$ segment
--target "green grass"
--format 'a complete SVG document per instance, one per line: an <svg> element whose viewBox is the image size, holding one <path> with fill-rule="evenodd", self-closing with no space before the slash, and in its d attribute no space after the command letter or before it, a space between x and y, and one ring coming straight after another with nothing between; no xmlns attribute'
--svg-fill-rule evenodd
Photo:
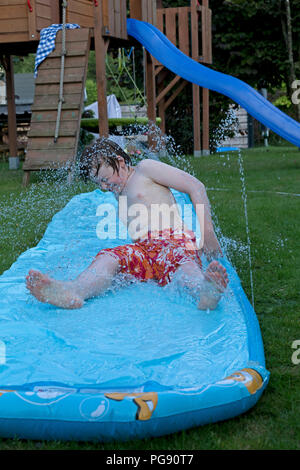
<svg viewBox="0 0 300 470"><path fill-rule="evenodd" d="M300 204L300 171L300 152L294 147L271 147L254 149L243 152L246 183L254 284L255 308L260 325L265 349L266 365L271 374L268 387L256 406L246 413L234 419L189 430L160 438L122 443L100 444L87 443L37 442L4 439L0 441L0 449L136 449L158 450L235 449L300 449L300 365L294 365L291 360L293 350L291 346L293 341L300 338L299 316L300 312L300 226L299 222ZM64 206L73 195L93 188L77 181L68 188L62 178L57 179L50 175L45 179L38 174L32 177L30 186L25 189L21 187L22 171L8 171L7 164L0 165L0 232L0 272L8 268L22 252L39 241L53 215ZM245 220L236 152L223 155L219 154L190 160L198 178L205 183L211 203L215 221L228 248L228 254L239 275L246 294L251 297L246 239Z"/></svg>

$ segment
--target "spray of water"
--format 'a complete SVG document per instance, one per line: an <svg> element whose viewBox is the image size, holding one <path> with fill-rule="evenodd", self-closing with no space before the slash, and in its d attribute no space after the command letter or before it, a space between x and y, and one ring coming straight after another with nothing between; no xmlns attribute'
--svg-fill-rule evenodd
<svg viewBox="0 0 300 470"><path fill-rule="evenodd" d="M140 133L145 135L149 130L149 128L140 126L139 129L133 128L129 130L127 145L129 149L131 148L132 155L136 163L142 159L149 158L159 159L165 161L173 166L180 168L189 173L194 175L194 170L190 160L184 154L179 147L175 144L174 139L170 136L163 135L158 127L153 125L150 129L154 143L155 152L151 151L144 145L142 146L138 138L132 139L132 135ZM241 185L241 191L243 203L246 227L247 244L245 246L233 240L229 239L223 235L215 213L212 209L213 218L215 222L215 230L221 245L227 254L232 249L248 256L250 278L251 298L253 309L254 307L254 295L253 276L250 233L248 217L247 196L243 158L240 149L238 152L238 162ZM237 128L237 119L234 109L230 109L226 117L219 127L216 137L217 147L221 144L228 132L229 127L235 132ZM227 161L223 162L224 165L230 163L230 158L227 154ZM221 153L219 157L224 157Z"/></svg>
<svg viewBox="0 0 300 470"><path fill-rule="evenodd" d="M217 129L214 131L213 136L211 143L211 148L218 148L228 137L228 135L236 135L238 128L238 119L235 112L234 108L230 107L225 116L221 121Z"/></svg>
<svg viewBox="0 0 300 470"><path fill-rule="evenodd" d="M246 229L247 244L246 247L249 265L249 270L251 294L251 301L254 309L254 295L253 274L251 250L251 244L248 214L247 194L245 178L244 164L241 150L239 148L237 155L238 166L241 183L241 191L244 210ZM225 118L220 125L216 132L215 139L215 144L218 148L224 141L225 137L228 133L228 129L231 129L234 134L236 133L238 126L238 120L235 112L233 108L230 108ZM219 224L217 222L216 232L222 246L224 247L233 246L232 242L225 238L221 232ZM229 161L229 156L227 153L227 161L222 162L225 166ZM220 153L220 157L222 158L225 156ZM216 216L214 213L214 218L216 221Z"/></svg>
<svg viewBox="0 0 300 470"><path fill-rule="evenodd" d="M55 213L63 208L74 195L94 189L93 185L88 185L76 177L76 169L75 167L73 183L69 184L67 178L68 171L64 169L52 171L43 171L36 175L35 182L27 188L0 198L0 232L1 248L0 267L6 268L20 254L26 249L37 244ZM158 127L152 126L150 130L154 144L154 149L149 149L146 141L149 130L148 126L129 127L123 138L125 147L135 163L145 158L151 158L161 160L194 175L194 170L190 159L185 156L183 152L171 136L163 135ZM240 151L238 157L240 174L242 183L242 193L246 223L247 239L247 249L249 261L252 302L254 306L253 282L250 239L247 206L247 197L243 161ZM235 245L222 234L216 215L213 211L216 232L222 247L226 252L229 247ZM7 260L7 253L12 253L11 258ZM219 129L220 142L222 139L222 133ZM246 247L239 247L238 250L242 249Z"/></svg>
<svg viewBox="0 0 300 470"><path fill-rule="evenodd" d="M246 228L247 243L248 251L249 268L250 278L251 295L252 305L254 309L254 297L253 274L252 266L251 247L251 243L249 226L248 215L247 196L245 178L244 165L242 153L239 149L238 154L238 160L240 176L242 187L241 191L244 209Z"/></svg>
<svg viewBox="0 0 300 470"><path fill-rule="evenodd" d="M62 209L74 195L88 190L86 184L79 180L74 181L71 185L67 183L67 171L63 170L48 171L38 172L32 176L33 182L26 188L19 189L11 192L0 197L0 272L9 267L11 263L15 261L17 257L27 249L37 244L41 238L49 223L55 213Z"/></svg>
<svg viewBox="0 0 300 470"><path fill-rule="evenodd" d="M131 157L133 164L135 164L144 159L151 159L163 161L194 175L194 169L189 158L184 153L180 146L176 144L172 136L163 134L160 128L154 124L149 125L132 125L125 128L121 135L108 137L121 146ZM148 135L151 134L152 144L150 149L148 145Z"/></svg>

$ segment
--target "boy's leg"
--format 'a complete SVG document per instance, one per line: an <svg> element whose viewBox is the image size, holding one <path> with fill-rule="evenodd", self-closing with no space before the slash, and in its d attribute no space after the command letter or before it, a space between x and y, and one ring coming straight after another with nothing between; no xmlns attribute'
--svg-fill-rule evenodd
<svg viewBox="0 0 300 470"><path fill-rule="evenodd" d="M198 307L200 310L215 309L220 299L221 295L225 290L228 284L228 276L225 268L217 261L212 261L204 272L196 262L192 261L183 264L177 270L172 282L177 282L180 286L188 288L190 294L198 300Z"/></svg>
<svg viewBox="0 0 300 470"><path fill-rule="evenodd" d="M86 299L99 295L109 288L114 277L119 272L119 261L112 256L107 254L96 257L92 264L75 279L72 281L58 281L36 270L30 270L26 280L26 286L30 291L38 300L68 309L80 308Z"/></svg>

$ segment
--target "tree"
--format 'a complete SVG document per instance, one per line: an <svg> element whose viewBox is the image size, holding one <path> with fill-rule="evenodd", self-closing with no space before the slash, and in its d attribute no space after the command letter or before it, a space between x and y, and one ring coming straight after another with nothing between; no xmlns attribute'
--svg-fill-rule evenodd
<svg viewBox="0 0 300 470"><path fill-rule="evenodd" d="M289 100L292 94L291 89L291 50L293 54L293 60L296 77L300 75L300 0L289 0L291 13L289 24L287 15L286 0L210 0L209 5L212 11L213 64L211 68L239 78L258 90L263 87L268 88L270 93L282 88L282 83L285 84ZM221 118L227 112L230 100L218 94L211 93L210 105L211 109L211 127L213 132ZM186 6L190 4L190 0L163 0L163 7L169 7ZM184 112L183 108L188 102L183 93L176 101L177 111L179 115L183 116ZM288 27L293 41L288 40ZM170 109L173 114L169 117L174 121L174 110ZM291 112L292 106L287 110Z"/></svg>
<svg viewBox="0 0 300 470"><path fill-rule="evenodd" d="M296 81L296 68L294 60L293 43L292 24L291 11L290 0L284 0L286 9L286 24L282 20L282 29L288 53L289 67L289 77L288 88L290 96L291 96L293 92L292 89L293 85ZM300 104L295 104L297 112L298 121L300 121Z"/></svg>

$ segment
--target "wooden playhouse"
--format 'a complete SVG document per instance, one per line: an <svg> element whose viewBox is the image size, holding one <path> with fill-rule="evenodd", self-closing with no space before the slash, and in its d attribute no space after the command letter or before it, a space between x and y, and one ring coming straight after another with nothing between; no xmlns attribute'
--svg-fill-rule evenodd
<svg viewBox="0 0 300 470"><path fill-rule="evenodd" d="M133 38L127 36L127 16L154 24L180 49L195 60L209 65L212 61L211 46L211 11L208 6L208 0L202 0L201 6L197 0L186 1L187 6L175 8L164 8L161 0L0 0L0 59L6 73L6 93L7 97L10 155L12 159L17 156L15 105L12 56L17 55L22 56L37 51L41 30L53 24L76 23L81 28L61 30L57 33L55 48L39 66L35 86L35 95L32 113L27 152L23 166L24 174L24 184L28 183L30 172L39 169L57 168L69 164L70 169L77 153L77 148L84 97L84 90L90 48L95 49L98 98L98 105L101 112L99 118L99 135L108 135L108 125L106 99L105 56L109 47L121 47L135 44ZM173 74L146 52L146 80L147 112L150 121L154 121L157 113L161 119L161 129L165 131L165 111L188 82ZM209 114L209 91L202 88L202 116L200 116L200 91L198 86L193 85L194 149L195 156L208 152Z"/></svg>

